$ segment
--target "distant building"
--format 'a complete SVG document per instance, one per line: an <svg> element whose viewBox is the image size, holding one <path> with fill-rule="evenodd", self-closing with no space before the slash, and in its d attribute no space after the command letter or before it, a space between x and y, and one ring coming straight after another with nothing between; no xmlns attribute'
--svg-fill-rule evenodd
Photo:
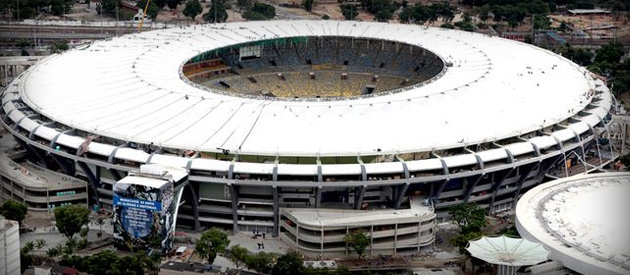
<svg viewBox="0 0 630 275"><path fill-rule="evenodd" d="M607 10L599 9L595 8L597 9L574 9L568 10L568 13L572 15L597 15L610 14L611 12Z"/></svg>
<svg viewBox="0 0 630 275"><path fill-rule="evenodd" d="M17 275L21 274L20 269L20 253L19 227L16 221L7 220L2 216L0 216L0 274L13 275Z"/></svg>

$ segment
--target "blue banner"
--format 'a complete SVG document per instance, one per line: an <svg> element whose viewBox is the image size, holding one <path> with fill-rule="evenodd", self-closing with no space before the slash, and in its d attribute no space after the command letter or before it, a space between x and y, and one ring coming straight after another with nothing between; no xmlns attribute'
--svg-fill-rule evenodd
<svg viewBox="0 0 630 275"><path fill-rule="evenodd" d="M161 202L155 201L144 200L132 198L126 198L115 195L113 199L113 204L116 206L127 207L139 209L158 211L162 210Z"/></svg>

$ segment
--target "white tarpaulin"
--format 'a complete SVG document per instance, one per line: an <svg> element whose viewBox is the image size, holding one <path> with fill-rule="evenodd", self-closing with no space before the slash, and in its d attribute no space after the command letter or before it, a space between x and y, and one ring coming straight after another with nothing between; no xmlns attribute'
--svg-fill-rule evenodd
<svg viewBox="0 0 630 275"><path fill-rule="evenodd" d="M525 239L502 236L498 237L486 237L484 236L477 240L470 241L466 249L470 252L472 256L493 264L513 266L518 266L533 265L547 260L548 256L548 251L540 244L529 241Z"/></svg>

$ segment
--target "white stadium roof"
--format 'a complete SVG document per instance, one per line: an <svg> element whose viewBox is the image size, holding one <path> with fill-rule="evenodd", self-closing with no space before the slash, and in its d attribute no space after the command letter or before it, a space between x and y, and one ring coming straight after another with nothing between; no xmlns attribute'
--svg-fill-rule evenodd
<svg viewBox="0 0 630 275"><path fill-rule="evenodd" d="M608 173L576 176L564 179L552 181L538 186L529 191L519 199L516 209L516 226L522 237L541 243L551 251L550 258L562 262L564 266L583 274L630 274L630 223L627 212L630 207L630 173Z"/></svg>
<svg viewBox="0 0 630 275"><path fill-rule="evenodd" d="M134 34L97 42L87 48L49 57L23 75L19 95L31 108L57 122L98 135L169 148L215 152L224 149L241 154L297 156L343 156L395 154L456 147L516 136L558 123L580 111L592 100L591 93L596 89L595 82L586 70L551 52L526 44L480 34L419 26L348 21L272 21L267 23L250 22L184 27ZM350 100L327 101L275 100L230 96L197 88L181 76L180 67L189 59L201 53L215 48L257 40L297 36L347 36L391 40L421 46L453 64L444 75L435 81L403 92ZM34 134L46 135L44 126ZM60 144L74 144L71 140L59 140ZM148 155L128 157L145 160ZM104 155L114 149L102 147ZM572 138L574 129L564 129ZM549 139L550 144L555 144L553 137L540 137ZM515 146L514 150L532 150Z"/></svg>

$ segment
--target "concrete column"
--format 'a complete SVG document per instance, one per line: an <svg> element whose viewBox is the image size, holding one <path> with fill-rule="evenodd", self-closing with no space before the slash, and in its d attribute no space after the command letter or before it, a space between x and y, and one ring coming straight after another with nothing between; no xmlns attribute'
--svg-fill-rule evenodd
<svg viewBox="0 0 630 275"><path fill-rule="evenodd" d="M373 223L371 226L370 224L370 257L374 256L373 255L373 245L374 239L373 235L374 229Z"/></svg>
<svg viewBox="0 0 630 275"><path fill-rule="evenodd" d="M299 252L300 249L299 248L299 223L296 222L295 240L296 248Z"/></svg>
<svg viewBox="0 0 630 275"><path fill-rule="evenodd" d="M419 221L418 222L418 228L417 232L418 230L417 241L417 251L419 254L420 250L420 243L421 243L420 239L421 239L422 227L421 222L422 224L422 220L421 220Z"/></svg>
<svg viewBox="0 0 630 275"><path fill-rule="evenodd" d="M323 187L319 186L317 187L316 188L316 194L315 203L315 207L318 208L320 207L321 200L321 196L322 188Z"/></svg>
<svg viewBox="0 0 630 275"><path fill-rule="evenodd" d="M356 210L360 210L361 209L361 205L363 201L364 196L367 188L367 185L364 185L360 187L359 188L358 194L355 194L355 208Z"/></svg>
<svg viewBox="0 0 630 275"><path fill-rule="evenodd" d="M277 185L272 187L273 199L273 218L274 222L272 236L277 237L279 234L279 224L280 220L279 215L279 201L278 203L279 197L279 193Z"/></svg>
<svg viewBox="0 0 630 275"><path fill-rule="evenodd" d="M320 259L323 258L324 248L324 227L322 226L319 228L321 229L320 236L321 239L320 244Z"/></svg>
<svg viewBox="0 0 630 275"><path fill-rule="evenodd" d="M393 224L395 225L394 232L394 241L393 254L395 257L397 250L397 238L398 236L397 231L398 227L398 223Z"/></svg>
<svg viewBox="0 0 630 275"><path fill-rule="evenodd" d="M234 185L232 184L228 184L229 188L232 205L233 225L233 234L236 234L238 231L238 216L237 212L238 208L238 196L237 191Z"/></svg>

